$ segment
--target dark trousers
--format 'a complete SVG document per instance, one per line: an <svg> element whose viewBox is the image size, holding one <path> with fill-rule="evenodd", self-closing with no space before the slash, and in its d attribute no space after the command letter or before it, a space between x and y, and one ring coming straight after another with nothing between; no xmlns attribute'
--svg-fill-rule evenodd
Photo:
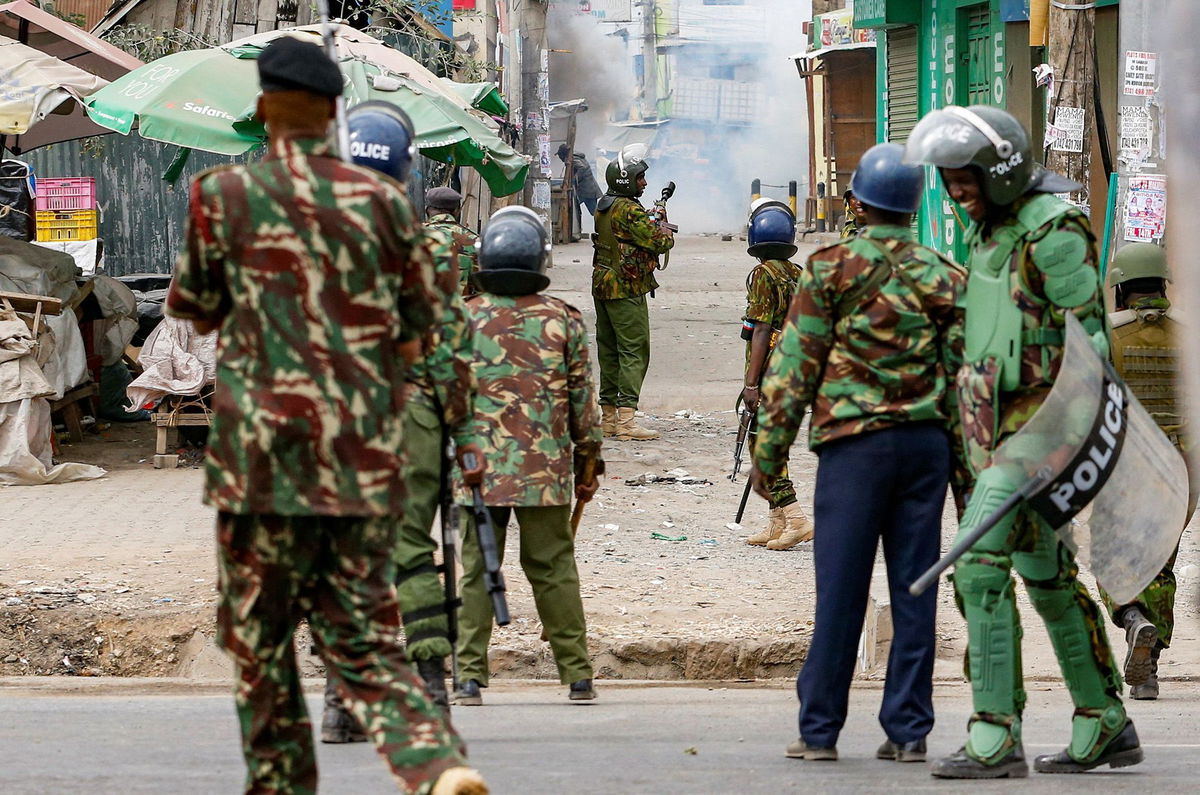
<svg viewBox="0 0 1200 795"><path fill-rule="evenodd" d="M797 680L800 735L810 747L834 747L847 716L849 692L866 609L876 549L882 538L890 593L893 635L879 719L889 739L900 744L924 738L933 727L932 676L935 657L936 586L912 598L906 588L939 557L941 516L949 478L951 455L947 433L937 424L913 423L832 441L818 448L819 461L814 500L814 558L817 594L815 628L808 655Z"/></svg>

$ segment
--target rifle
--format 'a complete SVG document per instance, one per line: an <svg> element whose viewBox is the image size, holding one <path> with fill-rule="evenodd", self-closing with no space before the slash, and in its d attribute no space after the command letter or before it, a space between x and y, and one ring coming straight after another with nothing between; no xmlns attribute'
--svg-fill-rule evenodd
<svg viewBox="0 0 1200 795"><path fill-rule="evenodd" d="M501 568L494 527L479 486L471 486L472 500L472 514L474 518L480 548L484 563L486 589L492 600L495 619L497 626L507 626L511 621L506 598L506 587ZM464 464L469 469L476 468L477 460L473 453L465 453Z"/></svg>
<svg viewBox="0 0 1200 795"><path fill-rule="evenodd" d="M443 460L440 472L440 512L443 549L441 571L443 575L444 597L444 607L447 618L447 635L451 648L451 679L453 691L457 691L459 686L457 651L458 628L457 609L462 603L457 594L456 573L456 558L458 509L453 499L449 475L454 464L454 457L448 429L443 419L441 423ZM443 417L440 402L436 400L439 417Z"/></svg>
<svg viewBox="0 0 1200 795"><path fill-rule="evenodd" d="M739 427L735 444L733 471L728 478L735 483L743 461L747 441L755 438L757 434L757 413L746 408L739 396L738 403L740 407Z"/></svg>
<svg viewBox="0 0 1200 795"><path fill-rule="evenodd" d="M336 100L336 114L335 121L337 148L338 156L344 161L349 162L351 158L350 137L344 94L339 94ZM339 63L332 24L330 18L329 4L328 0L317 0L317 8L320 19L322 42L328 56L336 66Z"/></svg>
<svg viewBox="0 0 1200 795"><path fill-rule="evenodd" d="M909 586L910 595L919 596L936 582L941 573L952 565L993 528L1009 513L1040 490L1054 478L1050 467L1042 467L1014 493L1007 498L982 522L968 534L955 543L951 550Z"/></svg>

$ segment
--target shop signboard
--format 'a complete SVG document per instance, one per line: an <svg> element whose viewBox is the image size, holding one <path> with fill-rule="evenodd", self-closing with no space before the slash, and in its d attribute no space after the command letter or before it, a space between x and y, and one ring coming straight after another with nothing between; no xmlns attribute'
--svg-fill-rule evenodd
<svg viewBox="0 0 1200 795"><path fill-rule="evenodd" d="M917 24L921 17L921 0L856 0L853 7L853 25L857 28L879 28L892 26Z"/></svg>

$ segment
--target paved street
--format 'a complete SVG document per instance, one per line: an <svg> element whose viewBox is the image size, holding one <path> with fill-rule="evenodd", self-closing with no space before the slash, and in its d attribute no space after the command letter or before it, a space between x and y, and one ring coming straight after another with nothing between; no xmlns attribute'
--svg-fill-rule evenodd
<svg viewBox="0 0 1200 795"><path fill-rule="evenodd" d="M911 790L962 791L964 785L931 779L924 766L887 763L872 759L881 735L873 714L881 693L876 686L857 686L852 696L852 715L839 744L840 763L807 763L784 759L781 751L795 733L795 702L789 682L748 686L652 686L601 682L600 699L592 705L570 705L558 684L500 683L485 691L486 707L456 709L456 722L469 743L473 762L483 770L497 794L774 793L804 789L816 792ZM224 684L200 686L167 680L22 679L0 679L0 789L7 795L58 793L233 793L239 789L242 772L232 705ZM1148 759L1135 768L1069 777L1033 776L1024 783L990 783L971 786L972 791L1117 792L1195 792L1195 759L1200 745L1190 723L1200 704L1200 685L1165 682L1163 701L1131 705ZM323 793L383 793L396 791L370 748L319 746ZM1069 705L1060 685L1032 685L1025 729L1028 755L1051 751L1067 741ZM938 686L939 723L930 739L931 753L946 754L959 746L970 706L965 684ZM310 689L309 709L320 708L315 681Z"/></svg>

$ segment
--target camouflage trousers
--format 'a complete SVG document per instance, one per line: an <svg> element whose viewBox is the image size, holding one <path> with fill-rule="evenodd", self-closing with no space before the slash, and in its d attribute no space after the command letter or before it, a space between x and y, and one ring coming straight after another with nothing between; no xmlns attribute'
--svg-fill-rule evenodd
<svg viewBox="0 0 1200 795"><path fill-rule="evenodd" d="M235 699L247 768L245 793L316 793L317 773L312 727L305 705L294 645L296 622L307 618L315 644L349 709L371 738L404 792L427 793L443 770L464 764L465 746L432 701L395 640L400 626L394 588L395 518L219 514L217 523L219 596L217 641L236 664Z"/></svg>
<svg viewBox="0 0 1200 795"><path fill-rule="evenodd" d="M793 482L790 478L787 464L785 461L778 476L767 478L767 485L770 498L768 502L770 509L782 508L798 501L796 490ZM753 446L751 442L749 454L753 456Z"/></svg>
<svg viewBox="0 0 1200 795"><path fill-rule="evenodd" d="M1118 626L1122 626L1123 608L1130 606L1137 606L1143 614L1158 629L1158 647L1168 649L1172 637L1174 621L1173 611L1176 593L1176 580L1173 571L1178 553L1178 547L1162 570L1131 605L1117 605L1105 590L1100 589L1101 596L1112 620Z"/></svg>
<svg viewBox="0 0 1200 795"><path fill-rule="evenodd" d="M445 596L434 560L437 545L431 532L440 500L442 453L442 428L440 419L428 397L419 393L406 400L403 444L406 458L405 479L405 512L400 524L395 552L397 592L409 658L419 660L450 656L451 651L448 620L445 610Z"/></svg>

